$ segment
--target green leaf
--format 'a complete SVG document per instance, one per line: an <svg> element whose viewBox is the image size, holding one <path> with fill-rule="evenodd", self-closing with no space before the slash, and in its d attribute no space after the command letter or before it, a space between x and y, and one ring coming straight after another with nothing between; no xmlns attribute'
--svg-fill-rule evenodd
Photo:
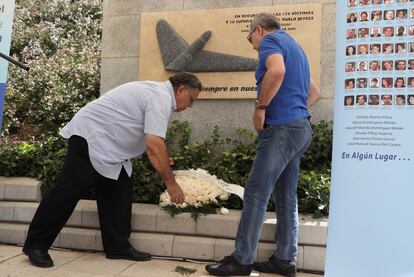
<svg viewBox="0 0 414 277"><path fill-rule="evenodd" d="M198 270L194 269L181 266L177 266L175 269L175 272L180 273L182 275L188 276L189 275L193 274Z"/></svg>

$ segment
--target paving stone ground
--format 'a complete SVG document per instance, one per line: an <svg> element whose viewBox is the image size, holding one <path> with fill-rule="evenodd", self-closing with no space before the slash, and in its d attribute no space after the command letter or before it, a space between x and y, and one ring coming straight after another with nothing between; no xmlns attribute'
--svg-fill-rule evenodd
<svg viewBox="0 0 414 277"><path fill-rule="evenodd" d="M0 244L0 277L7 277L27 276L34 277L40 276L55 277L68 277L72 276L81 277L96 277L94 276L111 277L117 276L122 277L175 277L186 276L179 273L175 272L176 267L180 266L197 270L188 277L196 277L209 276L204 268L204 264L159 259L155 258L147 262L136 262L124 260L109 260L105 258L102 252L84 252L59 249L54 249L49 251L55 264L52 268L45 269L34 267L30 265L26 256L22 254L20 246L8 245ZM320 275L299 272L296 277L320 277ZM255 272L251 276L262 277L279 276L270 274L262 274Z"/></svg>

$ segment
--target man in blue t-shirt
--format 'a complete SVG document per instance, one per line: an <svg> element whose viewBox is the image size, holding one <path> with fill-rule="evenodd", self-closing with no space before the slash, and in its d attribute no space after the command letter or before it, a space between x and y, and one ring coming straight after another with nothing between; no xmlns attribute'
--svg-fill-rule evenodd
<svg viewBox="0 0 414 277"><path fill-rule="evenodd" d="M270 14L263 13L257 15L251 23L248 40L259 53L259 64L256 71L258 94L256 101L256 107L253 117L253 124L259 135L254 162L245 188L242 213L236 239L235 250L231 256L226 257L217 264L207 266L206 270L212 275L221 276L250 275L252 268L260 272L277 273L286 276L296 276L296 262L298 243L298 224L297 189L300 159L307 149L311 141L312 133L309 121L310 114L307 108L320 98L320 90L311 78L307 58L303 50L285 31L281 30L277 19ZM277 248L267 262L254 262L254 259L269 198L273 194L277 219L275 240Z"/></svg>

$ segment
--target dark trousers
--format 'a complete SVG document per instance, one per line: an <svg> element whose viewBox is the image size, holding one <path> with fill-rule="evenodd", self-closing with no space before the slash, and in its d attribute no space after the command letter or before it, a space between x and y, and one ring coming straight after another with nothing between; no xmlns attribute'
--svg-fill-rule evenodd
<svg viewBox="0 0 414 277"><path fill-rule="evenodd" d="M48 250L61 230L68 220L81 197L88 193L93 186L96 190L97 196L97 204L104 250L107 253L112 253L126 249L131 246L128 241L131 231L132 187L132 181L123 168L118 180L113 180L102 176L94 169L89 159L88 146L87 142L84 138L77 136L72 136L69 140L69 147L63 167L57 179L57 184L46 193L39 206L30 225L24 247L27 249L37 249Z"/></svg>

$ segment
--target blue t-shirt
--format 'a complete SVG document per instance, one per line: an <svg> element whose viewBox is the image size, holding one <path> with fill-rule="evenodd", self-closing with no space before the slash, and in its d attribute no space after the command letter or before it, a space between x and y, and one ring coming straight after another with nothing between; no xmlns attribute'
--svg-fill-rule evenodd
<svg viewBox="0 0 414 277"><path fill-rule="evenodd" d="M295 121L310 116L307 106L307 102L310 80L309 66L306 55L301 47L283 30L278 30L267 35L260 41L259 48L259 64L255 74L258 90L260 96L262 80L267 70L266 65L266 61L269 56L273 54L279 54L283 56L285 67L285 75L279 90L266 109L266 114L265 123L271 125L280 125Z"/></svg>

